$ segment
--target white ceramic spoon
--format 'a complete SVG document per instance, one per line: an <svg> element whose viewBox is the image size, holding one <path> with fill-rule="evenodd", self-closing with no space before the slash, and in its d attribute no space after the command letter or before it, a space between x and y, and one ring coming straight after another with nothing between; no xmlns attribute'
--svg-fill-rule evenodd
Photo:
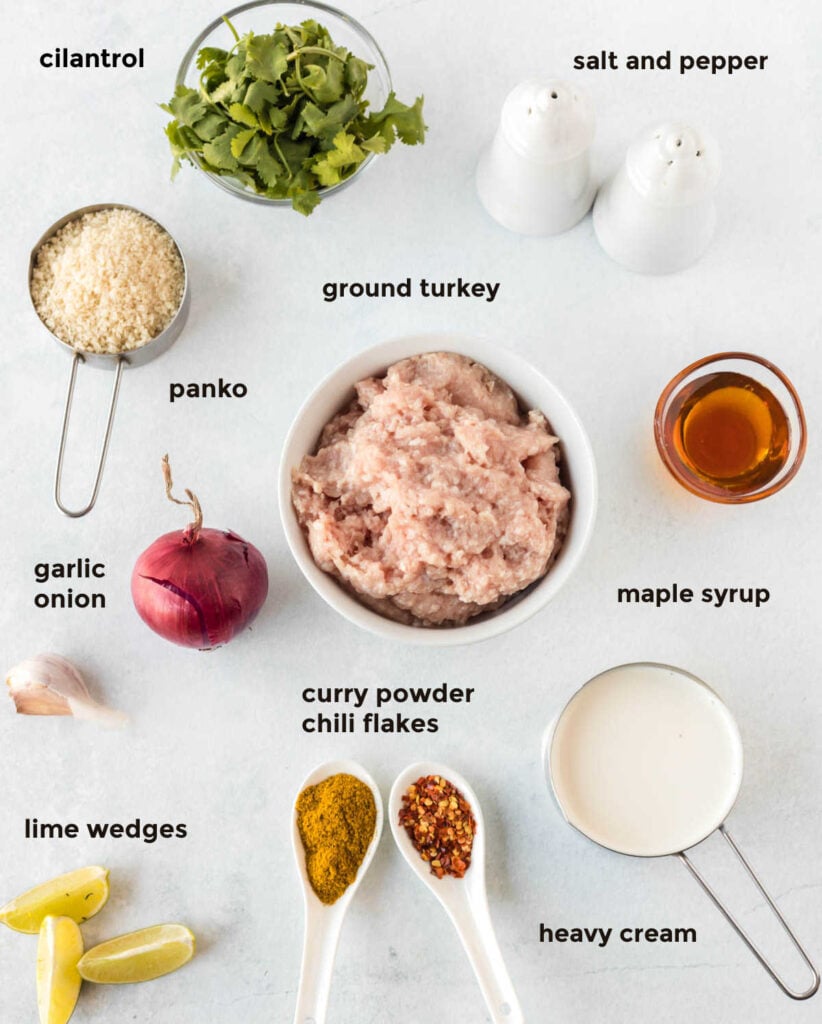
<svg viewBox="0 0 822 1024"><path fill-rule="evenodd" d="M334 904L326 905L316 895L310 883L306 870L304 849L298 831L296 809L293 814L292 841L298 870L303 886L305 914L305 934L300 978L294 1024L325 1024L334 962L343 920L353 898L373 858L382 832L384 819L382 800L378 787L371 776L358 763L348 760L328 761L314 769L302 783L299 792L335 774L346 773L355 776L371 789L376 805L376 819L374 835L354 881Z"/></svg>
<svg viewBox="0 0 822 1024"><path fill-rule="evenodd" d="M493 1024L523 1024L523 1015L497 943L488 907L485 883L485 828L480 804L474 791L460 774L445 765L429 762L420 762L409 766L395 780L389 799L390 826L396 843L409 866L437 897L454 924L478 981ZM470 866L461 880L447 875L441 880L431 873L430 865L423 861L399 819L403 795L419 777L437 775L452 783L463 795L471 806L476 822L476 829Z"/></svg>

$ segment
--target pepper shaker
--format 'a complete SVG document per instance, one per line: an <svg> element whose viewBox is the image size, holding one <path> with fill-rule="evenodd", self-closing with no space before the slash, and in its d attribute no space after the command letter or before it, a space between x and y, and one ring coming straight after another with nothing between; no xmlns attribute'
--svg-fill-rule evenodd
<svg viewBox="0 0 822 1024"><path fill-rule="evenodd" d="M589 149L594 135L595 121L592 107L586 96L574 87L558 79L530 79L519 84L506 98L495 138L481 156L475 175L479 197L489 214L510 231L530 235L554 235L569 229L585 216L592 204L595 190L590 173Z"/></svg>
<svg viewBox="0 0 822 1024"><path fill-rule="evenodd" d="M614 260L639 273L669 273L685 268L703 255L713 236L716 219L714 196L721 166L717 143L704 132L684 124L671 122L646 131L629 147L623 165L604 185L597 196L593 216L595 232L602 247Z"/></svg>

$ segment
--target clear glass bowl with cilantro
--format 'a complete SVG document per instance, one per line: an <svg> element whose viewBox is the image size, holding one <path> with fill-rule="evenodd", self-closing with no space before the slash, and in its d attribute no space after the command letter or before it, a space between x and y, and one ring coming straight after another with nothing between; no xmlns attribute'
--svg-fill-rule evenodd
<svg viewBox="0 0 822 1024"><path fill-rule="evenodd" d="M412 145L424 142L423 97L408 106L395 97L386 60L374 38L352 18L328 5L290 0L257 0L234 9L210 24L194 41L180 64L174 97L161 107L173 116L165 128L173 156L172 178L186 161L230 194L259 203L290 206L308 216L323 198L356 181L375 156L387 152L396 140Z"/></svg>

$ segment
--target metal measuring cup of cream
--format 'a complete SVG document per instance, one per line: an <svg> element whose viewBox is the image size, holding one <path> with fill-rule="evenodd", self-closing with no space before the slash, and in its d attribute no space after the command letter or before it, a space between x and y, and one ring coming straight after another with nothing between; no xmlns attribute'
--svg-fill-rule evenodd
<svg viewBox="0 0 822 1024"><path fill-rule="evenodd" d="M648 662L622 665L596 675L578 690L546 730L541 753L545 779L565 820L589 840L613 852L639 857L677 856L780 989L795 1001L811 998L820 987L820 975L775 902L726 828L726 820L736 801L742 780L743 748L737 723L720 697L698 677L672 666ZM771 910L810 973L810 985L802 991L791 988L696 867L688 852L717 831L724 839Z"/></svg>
<svg viewBox="0 0 822 1024"><path fill-rule="evenodd" d="M97 500L111 437L123 369L127 367L138 367L162 355L177 340L186 322L190 304L189 276L184 256L175 239L157 220L134 207L115 203L105 203L85 206L66 215L53 224L36 243L30 254L28 273L29 293L33 307L32 280L37 258L43 246L67 224L88 214L113 209L130 210L140 214L158 226L172 241L180 257L183 270L183 291L177 311L166 327L156 336L138 347L123 352L103 353L88 351L75 346L55 334L38 315L38 319L48 333L72 359L54 486L54 500L61 513L72 518L79 518L91 511ZM95 367L112 370L115 374L104 435L91 497L83 508L75 510L67 508L61 497L62 473L78 366L83 363Z"/></svg>

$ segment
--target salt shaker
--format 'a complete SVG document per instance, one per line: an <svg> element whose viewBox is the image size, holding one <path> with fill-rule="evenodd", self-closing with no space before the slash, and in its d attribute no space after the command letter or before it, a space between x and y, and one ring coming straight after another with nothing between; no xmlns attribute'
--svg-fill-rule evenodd
<svg viewBox="0 0 822 1024"><path fill-rule="evenodd" d="M590 172L589 150L594 134L595 121L592 107L586 96L574 87L557 79L530 79L519 84L506 98L495 138L479 159L476 176L478 194L488 213L503 226L515 232L530 235L551 235L567 231L590 210L595 191Z"/></svg>
<svg viewBox="0 0 822 1024"><path fill-rule="evenodd" d="M716 220L714 196L721 166L717 143L704 132L684 124L671 122L644 132L629 148L623 165L602 187L596 199L593 217L595 232L602 247L614 260L639 273L670 273L684 268L701 257L712 239Z"/></svg>

